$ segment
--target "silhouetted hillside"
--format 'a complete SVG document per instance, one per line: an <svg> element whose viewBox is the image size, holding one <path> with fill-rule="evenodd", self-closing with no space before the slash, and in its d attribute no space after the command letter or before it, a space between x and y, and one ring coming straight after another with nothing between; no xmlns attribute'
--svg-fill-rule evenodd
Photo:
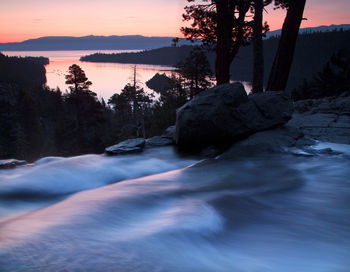
<svg viewBox="0 0 350 272"><path fill-rule="evenodd" d="M33 57L8 57L0 53L0 82L11 83L15 83L28 86L36 85L40 86L46 83L46 71L44 65L49 64L49 59L42 57L37 58Z"/></svg>
<svg viewBox="0 0 350 272"><path fill-rule="evenodd" d="M314 27L300 28L299 32L300 34L304 34L314 32L326 32L335 31L346 30L350 30L350 24L345 24L335 25L334 24L327 26L323 25L323 26ZM279 30L269 31L266 35L267 38L278 36L281 34L281 29L277 29Z"/></svg>
<svg viewBox="0 0 350 272"><path fill-rule="evenodd" d="M300 35L297 42L295 54L287 89L291 89L297 86L305 79L311 78L319 71L320 71L332 54L341 49L350 48L350 30L345 31L341 31L306 33ZM82 57L80 60L94 62L111 62L128 63L145 64L168 65L173 66L178 62L187 57L191 49L191 46L182 46L180 47L169 47L135 53L119 54L95 54ZM251 46L241 48L237 56L231 66L231 78L234 80L251 81L252 71L252 61L253 59ZM272 37L264 41L265 73L265 83L266 83L278 45L279 37ZM214 68L215 56L215 52L208 52L207 55L212 68Z"/></svg>
<svg viewBox="0 0 350 272"><path fill-rule="evenodd" d="M157 49L150 50L146 50L141 52L135 53L130 53L108 54L98 53L86 56L80 58L81 61L96 62L110 62L123 63L146 64L152 64L169 66L173 66L177 64L181 60L187 57L192 48L192 46L185 45L180 47L165 47Z"/></svg>
<svg viewBox="0 0 350 272"><path fill-rule="evenodd" d="M147 37L139 35L115 36L94 36L79 37L60 36L54 37L44 37L36 39L32 39L21 42L13 43L0 43L0 50L5 51L33 51L72 50L132 50L152 49L171 45L173 37ZM179 40L179 45L189 44L188 40L182 39Z"/></svg>

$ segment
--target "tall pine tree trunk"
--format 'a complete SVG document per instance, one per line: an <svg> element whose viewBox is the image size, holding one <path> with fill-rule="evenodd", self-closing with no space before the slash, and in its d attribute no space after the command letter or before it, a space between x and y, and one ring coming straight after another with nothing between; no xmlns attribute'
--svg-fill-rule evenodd
<svg viewBox="0 0 350 272"><path fill-rule="evenodd" d="M263 92L263 87L264 67L263 44L262 36L263 24L263 13L264 5L263 0L254 0L254 13L253 36L253 81L252 92L255 93Z"/></svg>
<svg viewBox="0 0 350 272"><path fill-rule="evenodd" d="M289 74L293 59L296 43L301 22L303 17L303 13L305 5L306 0L293 0L287 10L287 14L283 26L279 44L277 53L274 60L267 85L266 90L273 91L281 91L285 90L287 83Z"/></svg>
<svg viewBox="0 0 350 272"><path fill-rule="evenodd" d="M217 85L228 83L230 80L230 50L232 38L232 12L229 7L229 0L216 0L217 16L217 37L216 56L215 71L216 75Z"/></svg>
<svg viewBox="0 0 350 272"><path fill-rule="evenodd" d="M216 56L215 71L216 75L217 85L228 83L229 83L230 79L230 62L229 58L230 54L228 49L218 43L217 45L216 52Z"/></svg>

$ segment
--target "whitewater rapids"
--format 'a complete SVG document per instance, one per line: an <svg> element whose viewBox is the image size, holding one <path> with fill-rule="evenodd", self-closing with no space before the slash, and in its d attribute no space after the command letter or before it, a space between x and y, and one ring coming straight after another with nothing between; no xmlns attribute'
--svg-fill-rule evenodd
<svg viewBox="0 0 350 272"><path fill-rule="evenodd" d="M179 158L171 147L148 150L143 154L113 157L98 155L89 155L70 158L45 158L29 166L0 171L0 271L194 271L251 271L258 272L273 271L344 272L349 270L350 263L350 157L346 154L309 156L283 155L231 158L224 157L202 161L191 158Z"/></svg>

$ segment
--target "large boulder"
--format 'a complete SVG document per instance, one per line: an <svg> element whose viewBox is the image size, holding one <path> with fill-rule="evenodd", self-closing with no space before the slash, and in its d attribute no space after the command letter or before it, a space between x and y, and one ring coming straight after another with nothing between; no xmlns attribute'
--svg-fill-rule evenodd
<svg viewBox="0 0 350 272"><path fill-rule="evenodd" d="M290 119L293 112L293 105L289 97L284 92L269 92L261 94L256 94L248 96L241 82L217 86L201 93L193 99L177 110L175 137L176 144L180 147L193 148L199 148L211 145L220 145L233 142L256 132L272 128L285 123Z"/></svg>
<svg viewBox="0 0 350 272"><path fill-rule="evenodd" d="M143 138L136 138L134 139L130 139L119 143L119 144L108 147L105 149L105 153L109 155L118 155L134 153L138 153L142 151L145 145L145 139Z"/></svg>

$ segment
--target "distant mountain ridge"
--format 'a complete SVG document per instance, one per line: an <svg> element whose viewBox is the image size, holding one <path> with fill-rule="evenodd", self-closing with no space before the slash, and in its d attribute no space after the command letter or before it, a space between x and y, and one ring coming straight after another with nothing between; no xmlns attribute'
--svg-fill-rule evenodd
<svg viewBox="0 0 350 272"><path fill-rule="evenodd" d="M67 50L132 50L153 49L170 46L174 37L160 37L156 36L152 37L148 37L140 35L129 35L119 36L115 35L109 36L98 36L90 35L88 36L79 37L63 36L50 36L26 40L22 42L8 43L0 43L0 51L44 51ZM341 28L345 30L350 29L350 24L344 24L340 25L321 26L315 27L303 28L299 31L302 33L313 31L314 32L323 32L336 30ZM280 35L281 30L267 32L267 38ZM185 39L180 39L179 45L188 45L191 43Z"/></svg>
<svg viewBox="0 0 350 272"><path fill-rule="evenodd" d="M147 37L140 35L131 35L119 36L115 35L111 36L97 36L91 35L89 36L80 37L60 36L50 36L27 40L22 42L8 43L0 43L0 51L44 51L67 50L132 50L153 49L167 46L171 46L173 37ZM190 44L190 42L185 39L180 39L179 42L180 45Z"/></svg>
<svg viewBox="0 0 350 272"><path fill-rule="evenodd" d="M331 24L333 25L326 26L324 25L316 27L311 27L301 28L299 31L299 33L303 33L302 34L310 32L323 32L339 30L341 29L346 30L350 30L350 24L345 24L337 25ZM277 29L279 30L270 31L266 34L266 38L272 37L275 36L280 36L281 32L281 29Z"/></svg>

